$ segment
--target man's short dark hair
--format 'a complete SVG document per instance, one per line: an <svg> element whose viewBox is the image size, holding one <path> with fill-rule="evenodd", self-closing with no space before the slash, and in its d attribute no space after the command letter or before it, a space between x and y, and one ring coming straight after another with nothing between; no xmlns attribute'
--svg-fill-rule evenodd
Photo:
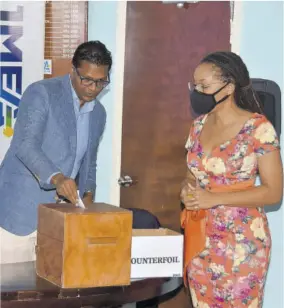
<svg viewBox="0 0 284 308"><path fill-rule="evenodd" d="M78 46L74 54L72 61L73 66L76 68L80 67L81 61L85 61L89 62L98 66L107 65L110 71L112 64L112 59L111 52L107 49L105 45L99 41L87 41L89 42L85 42Z"/></svg>

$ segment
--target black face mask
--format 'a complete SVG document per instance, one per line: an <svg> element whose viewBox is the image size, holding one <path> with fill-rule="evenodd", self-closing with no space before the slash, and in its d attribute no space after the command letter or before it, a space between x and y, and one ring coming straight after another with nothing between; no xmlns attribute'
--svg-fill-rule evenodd
<svg viewBox="0 0 284 308"><path fill-rule="evenodd" d="M218 90L212 94L201 93L195 89L191 92L190 91L190 96L191 104L193 111L198 115L204 114L208 113L213 110L215 106L226 100L229 96L230 95L227 95L217 102L215 99L215 95L217 94L229 84L227 82L225 85Z"/></svg>

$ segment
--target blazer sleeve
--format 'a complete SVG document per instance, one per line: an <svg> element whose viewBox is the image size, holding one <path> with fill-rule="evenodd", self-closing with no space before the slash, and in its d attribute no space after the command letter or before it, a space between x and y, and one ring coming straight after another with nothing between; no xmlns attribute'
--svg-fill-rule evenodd
<svg viewBox="0 0 284 308"><path fill-rule="evenodd" d="M42 189L53 189L55 185L49 184L48 180L51 174L61 172L45 154L42 150L42 143L46 122L48 116L49 106L48 95L44 86L38 83L36 83L29 86L24 93L21 100L16 125L20 135L21 136L20 141L17 147L16 156L30 171L38 181Z"/></svg>
<svg viewBox="0 0 284 308"><path fill-rule="evenodd" d="M101 119L99 128L98 133L97 141L95 145L91 151L90 162L86 184L85 189L85 191L90 191L93 193L93 197L95 196L96 188L96 180L97 164L97 160L98 148L105 128L106 120L106 114L105 109L103 109L103 113Z"/></svg>

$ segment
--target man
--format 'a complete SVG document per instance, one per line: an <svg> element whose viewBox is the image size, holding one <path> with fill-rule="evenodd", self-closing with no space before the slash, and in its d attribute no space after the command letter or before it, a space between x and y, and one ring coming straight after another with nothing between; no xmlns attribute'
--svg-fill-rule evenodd
<svg viewBox="0 0 284 308"><path fill-rule="evenodd" d="M34 232L37 227L37 206L42 203L55 203L58 196L66 199L75 205L78 198L77 191L77 182L81 197L86 205L92 202L95 194L96 184L96 164L98 147L104 128L106 120L106 113L104 107L96 99L97 95L110 83L109 74L112 64L111 54L100 41L90 41L80 45L75 52L72 61L72 67L69 74L62 77L53 78L35 82L28 87L22 97L18 113L13 139L0 168L0 227L14 234L23 236Z"/></svg>

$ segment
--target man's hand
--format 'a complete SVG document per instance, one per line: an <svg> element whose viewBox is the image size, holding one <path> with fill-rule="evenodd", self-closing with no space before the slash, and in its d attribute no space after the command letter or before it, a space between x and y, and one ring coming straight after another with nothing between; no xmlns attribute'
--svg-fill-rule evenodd
<svg viewBox="0 0 284 308"><path fill-rule="evenodd" d="M77 186L74 180L70 178L64 176L64 175L60 173L55 175L51 178L51 183L56 186L57 195L62 196L68 200L73 204L75 205L76 204L78 199L77 190Z"/></svg>

